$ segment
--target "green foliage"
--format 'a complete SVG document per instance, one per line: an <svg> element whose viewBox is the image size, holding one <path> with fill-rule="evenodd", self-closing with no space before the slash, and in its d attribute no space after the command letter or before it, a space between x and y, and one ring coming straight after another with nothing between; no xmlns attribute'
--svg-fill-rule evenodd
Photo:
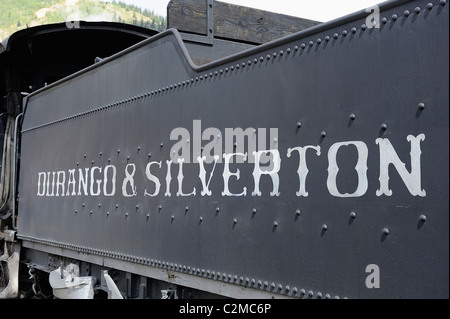
<svg viewBox="0 0 450 319"><path fill-rule="evenodd" d="M143 9L134 5L128 5L123 2L114 0L109 2L97 0L75 0L71 1L61 0L0 0L0 42L16 31L21 29L38 25L78 20L91 21L106 21L126 23L161 31L166 28L166 22L165 17L156 15L151 10Z"/></svg>

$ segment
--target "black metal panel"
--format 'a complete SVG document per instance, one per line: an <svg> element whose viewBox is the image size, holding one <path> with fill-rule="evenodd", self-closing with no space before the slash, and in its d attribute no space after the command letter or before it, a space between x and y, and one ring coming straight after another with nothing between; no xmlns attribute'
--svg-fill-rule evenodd
<svg viewBox="0 0 450 319"><path fill-rule="evenodd" d="M432 1L390 2L380 8L380 28L368 28L366 24L368 13L360 12L199 68L192 66L176 31L169 30L115 57L30 97L24 119L21 152L18 235L21 239L97 254L204 277L218 283L224 282L295 297L399 298L448 297L448 25L448 4ZM230 141L227 129L241 128L262 143L257 150L270 150L282 161L270 167L274 175L258 175L258 166L250 161L250 148ZM205 164L206 176L202 184L200 164L193 162L202 150L205 156L217 145L222 162ZM248 152L245 163L230 163L228 172L223 154ZM370 288L377 273L371 264L379 268L379 288ZM78 172L87 173L86 194ZM182 166L175 161L182 148L185 161Z"/></svg>

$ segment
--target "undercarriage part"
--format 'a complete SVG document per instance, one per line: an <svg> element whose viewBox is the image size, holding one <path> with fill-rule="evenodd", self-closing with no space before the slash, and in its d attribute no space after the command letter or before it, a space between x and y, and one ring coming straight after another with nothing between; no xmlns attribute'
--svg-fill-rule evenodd
<svg viewBox="0 0 450 319"><path fill-rule="evenodd" d="M5 240L3 253L0 257L0 299L9 299L18 297L19 287L19 283L18 279L19 273L19 266L20 246L14 243L10 243Z"/></svg>

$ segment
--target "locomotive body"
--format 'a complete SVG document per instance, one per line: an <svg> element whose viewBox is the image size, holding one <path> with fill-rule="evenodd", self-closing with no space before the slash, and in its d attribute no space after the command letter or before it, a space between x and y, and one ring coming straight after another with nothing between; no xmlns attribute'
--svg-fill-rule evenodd
<svg viewBox="0 0 450 319"><path fill-rule="evenodd" d="M231 53L221 58L210 35L190 35L171 28L27 95L16 121L16 170L11 229L7 230L10 255L20 246L20 269L48 275L53 295L62 298L105 296L123 298L200 298L211 297L256 298L448 298L448 6L444 1L389 1L368 11L363 11L260 44L220 42ZM193 59L192 52L200 53L201 59Z"/></svg>

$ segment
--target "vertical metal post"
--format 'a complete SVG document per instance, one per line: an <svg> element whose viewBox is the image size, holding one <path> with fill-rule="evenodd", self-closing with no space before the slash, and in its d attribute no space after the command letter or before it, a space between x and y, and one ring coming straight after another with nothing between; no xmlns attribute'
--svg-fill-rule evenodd
<svg viewBox="0 0 450 319"><path fill-rule="evenodd" d="M214 2L213 0L206 0L207 12L207 36L211 38L215 37L214 36L214 14L213 10Z"/></svg>

